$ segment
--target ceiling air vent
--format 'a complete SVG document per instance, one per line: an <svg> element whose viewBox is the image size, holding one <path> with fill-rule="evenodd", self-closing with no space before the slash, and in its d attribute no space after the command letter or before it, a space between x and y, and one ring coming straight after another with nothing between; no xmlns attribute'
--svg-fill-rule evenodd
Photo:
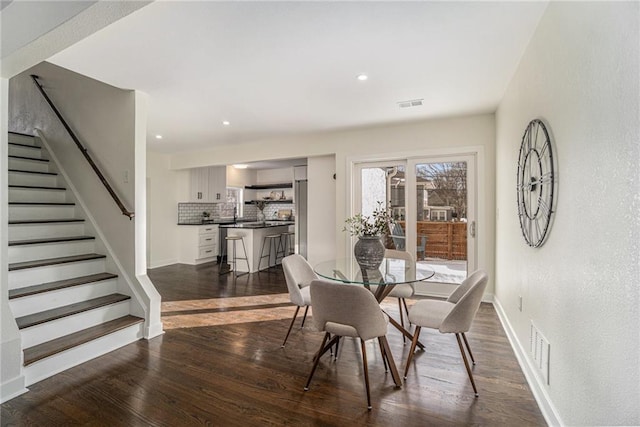
<svg viewBox="0 0 640 427"><path fill-rule="evenodd" d="M422 106L423 104L423 99L414 99L412 100L402 101L397 103L400 109L401 108L408 108Z"/></svg>

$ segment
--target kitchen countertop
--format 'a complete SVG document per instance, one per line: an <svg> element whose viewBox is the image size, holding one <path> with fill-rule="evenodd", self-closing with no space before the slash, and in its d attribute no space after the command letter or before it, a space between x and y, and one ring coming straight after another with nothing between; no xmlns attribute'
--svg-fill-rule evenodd
<svg viewBox="0 0 640 427"><path fill-rule="evenodd" d="M186 222L180 222L176 225L185 225L189 226L194 225L198 226L215 224L218 225L225 226L225 228L263 228L265 223L259 223L255 220L251 219L242 219L238 218L235 224L233 219L202 220ZM283 225L293 225L295 222L292 220L282 220L274 219L272 220L267 220L265 224L275 223L279 223L276 225L268 225L268 227ZM248 227L240 227L244 224L251 224L254 226ZM261 224L263 227L256 227L255 224ZM231 227L226 227L230 225ZM237 226L239 227L232 227Z"/></svg>
<svg viewBox="0 0 640 427"><path fill-rule="evenodd" d="M295 224L295 222L293 221L273 220L275 221L255 222L249 222L239 223L233 224L233 223L221 225L221 228L251 229L258 229L275 227L286 226Z"/></svg>

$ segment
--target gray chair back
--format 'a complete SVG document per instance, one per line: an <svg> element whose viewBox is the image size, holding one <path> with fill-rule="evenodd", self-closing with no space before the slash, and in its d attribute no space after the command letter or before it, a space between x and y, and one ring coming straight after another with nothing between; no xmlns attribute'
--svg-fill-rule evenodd
<svg viewBox="0 0 640 427"><path fill-rule="evenodd" d="M319 330L325 331L327 323L333 323L350 326L356 329L359 337L365 340L386 335L387 327L387 320L373 294L362 285L351 285L321 280L313 280L310 288L314 323Z"/></svg>
<svg viewBox="0 0 640 427"><path fill-rule="evenodd" d="M454 291L447 299L447 301L456 304L462 296L467 293L471 286L477 281L479 276L487 273L481 270L476 270L463 281Z"/></svg>
<svg viewBox="0 0 640 427"><path fill-rule="evenodd" d="M298 254L294 254L286 257L282 260L282 266L284 271L285 279L289 293L290 299L293 304L300 306L306 305L302 295L300 289L304 287L309 286L312 281L318 278L318 277L311 266L304 257Z"/></svg>
<svg viewBox="0 0 640 427"><path fill-rule="evenodd" d="M483 294L488 282L488 275L483 271L478 271L467 278L462 284L469 288L466 293L460 297L451 311L443 320L438 330L443 333L464 333L468 332L481 302Z"/></svg>

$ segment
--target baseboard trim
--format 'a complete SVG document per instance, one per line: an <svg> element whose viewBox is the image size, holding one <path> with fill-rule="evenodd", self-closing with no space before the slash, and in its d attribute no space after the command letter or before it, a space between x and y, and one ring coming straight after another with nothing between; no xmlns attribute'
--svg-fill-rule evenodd
<svg viewBox="0 0 640 427"><path fill-rule="evenodd" d="M171 259L169 260L164 260L151 262L148 264L148 268L151 269L162 267L170 265L177 264L179 260L175 259Z"/></svg>
<svg viewBox="0 0 640 427"><path fill-rule="evenodd" d="M20 375L12 379L1 384L0 389L1 387L0 403L4 403L12 399L29 391L25 386L25 379L24 375Z"/></svg>
<svg viewBox="0 0 640 427"><path fill-rule="evenodd" d="M561 419L542 383L536 373L536 369L531 363L524 348L523 347L510 323L506 314L498 298L494 297L493 302L496 312L505 332L519 364L531 389L535 399L546 421L549 426L563 426Z"/></svg>
<svg viewBox="0 0 640 427"><path fill-rule="evenodd" d="M163 329L163 325L161 322L149 326L145 328L144 334L144 338L148 340L164 334L165 333Z"/></svg>

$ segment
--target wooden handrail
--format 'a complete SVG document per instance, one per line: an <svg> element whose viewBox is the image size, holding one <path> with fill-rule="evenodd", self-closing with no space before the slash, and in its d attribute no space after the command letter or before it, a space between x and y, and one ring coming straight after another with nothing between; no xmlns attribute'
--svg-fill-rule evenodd
<svg viewBox="0 0 640 427"><path fill-rule="evenodd" d="M120 209L123 215L127 216L130 220L135 216L134 212L128 211L122 202L104 176L89 154L87 150L81 143L46 93L38 80L39 77L35 75L30 75L42 95L67 131L87 161Z"/></svg>

